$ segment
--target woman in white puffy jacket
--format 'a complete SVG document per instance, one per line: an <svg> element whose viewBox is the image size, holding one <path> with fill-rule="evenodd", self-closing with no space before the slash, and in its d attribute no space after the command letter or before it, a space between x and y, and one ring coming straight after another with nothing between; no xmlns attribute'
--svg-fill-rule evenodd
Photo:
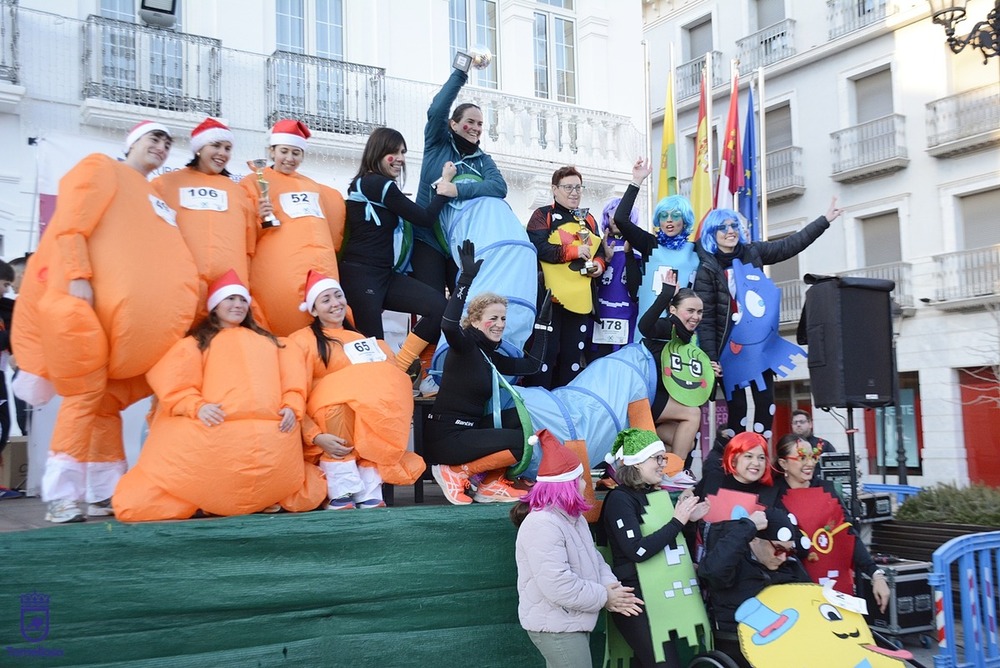
<svg viewBox="0 0 1000 668"><path fill-rule="evenodd" d="M625 615L637 615L643 602L618 581L596 548L583 514L590 507L582 495L584 468L579 458L544 429L530 441L541 444L543 454L536 483L528 494L512 509L511 518L519 527L516 542L517 583L519 598L518 613L520 623L545 659L547 668L575 668L592 665L589 637L603 608Z"/></svg>

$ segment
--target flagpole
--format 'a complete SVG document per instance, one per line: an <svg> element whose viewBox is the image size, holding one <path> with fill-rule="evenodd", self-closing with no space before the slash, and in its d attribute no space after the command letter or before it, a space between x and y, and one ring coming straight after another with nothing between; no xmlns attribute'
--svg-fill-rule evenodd
<svg viewBox="0 0 1000 668"><path fill-rule="evenodd" d="M652 118L650 90L651 86L650 80L651 76L651 64L649 58L649 46L647 40L642 40L644 67L645 71L644 86L644 106L646 117L646 155L652 157ZM652 188L647 181L646 188L646 220L650 221L652 217Z"/></svg>
<svg viewBox="0 0 1000 668"><path fill-rule="evenodd" d="M712 74L712 52L708 51L705 55L706 106L706 131L709 184L713 181L712 177L713 165L715 158L712 139L713 135L713 117L712 113L713 101L714 80Z"/></svg>
<svg viewBox="0 0 1000 668"><path fill-rule="evenodd" d="M766 138L764 80L764 66L758 68L758 130L759 134L758 155L758 172L760 199L761 223L761 239L766 241L768 237L767 173L766 162Z"/></svg>

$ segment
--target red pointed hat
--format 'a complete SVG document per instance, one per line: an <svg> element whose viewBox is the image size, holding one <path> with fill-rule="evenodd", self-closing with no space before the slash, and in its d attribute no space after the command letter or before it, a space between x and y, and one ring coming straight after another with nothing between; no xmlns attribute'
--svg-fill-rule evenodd
<svg viewBox="0 0 1000 668"><path fill-rule="evenodd" d="M244 297L249 304L251 301L250 293L246 287L241 281L234 269L230 270L218 278L210 285L208 290L207 307L210 312L220 303L229 296L240 295Z"/></svg>
<svg viewBox="0 0 1000 668"><path fill-rule="evenodd" d="M286 119L278 121L272 128L269 142L269 146L282 145L289 145L299 148L304 152L307 148L307 140L311 137L311 133L307 126L301 121Z"/></svg>
<svg viewBox="0 0 1000 668"><path fill-rule="evenodd" d="M568 448L547 430L543 429L529 438L529 442L540 443L542 452L541 462L536 480L540 482L564 482L574 480L583 475L584 469L579 457Z"/></svg>
<svg viewBox="0 0 1000 668"><path fill-rule="evenodd" d="M315 270L309 270L307 277L305 288L305 299L299 306L299 310L307 313L310 312L316 300L322 292L333 288L342 289L339 282Z"/></svg>
<svg viewBox="0 0 1000 668"><path fill-rule="evenodd" d="M149 132L160 131L164 133L169 137L173 137L168 128L162 124L154 121L144 120L139 123L130 130L125 140L124 147L124 151L127 155L131 147L136 141Z"/></svg>
<svg viewBox="0 0 1000 668"><path fill-rule="evenodd" d="M218 120L209 116L191 132L191 149L194 154L206 145L213 142L222 141L234 142L234 135L228 127Z"/></svg>

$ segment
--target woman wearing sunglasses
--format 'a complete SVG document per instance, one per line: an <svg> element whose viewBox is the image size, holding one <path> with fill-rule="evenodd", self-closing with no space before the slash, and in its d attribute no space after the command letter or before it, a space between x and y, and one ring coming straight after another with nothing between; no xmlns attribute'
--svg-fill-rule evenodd
<svg viewBox="0 0 1000 668"><path fill-rule="evenodd" d="M729 209L715 209L707 215L703 224L697 250L700 260L694 288L704 302L704 313L698 331L700 345L712 362L717 376L724 377L725 371L719 363L724 349L731 339L732 330L743 314L740 310L733 314L733 304L741 295L734 293L731 283L734 261L759 269L787 260L797 255L819 238L842 212L834 197L827 212L797 232L775 241L751 241L739 213ZM745 385L737 389L727 398L729 409L728 428L735 432L754 431L770 439L774 409L774 370L761 369L760 378L750 384L755 407L752 425L748 415ZM780 304L762 304L765 309L778 309Z"/></svg>
<svg viewBox="0 0 1000 668"><path fill-rule="evenodd" d="M550 389L566 385L575 378L586 364L584 356L591 337L592 317L595 307L592 282L603 274L606 267L606 251L595 220L588 209L580 208L584 187L581 173L573 166L564 166L554 171L551 181L553 203L535 210L527 224L527 236L535 247L544 282L539 294L544 294L546 289L552 291L552 329L544 366L528 383Z"/></svg>
<svg viewBox="0 0 1000 668"><path fill-rule="evenodd" d="M832 482L814 478L821 450L794 434L787 434L777 442L774 469L783 474L775 484L778 505L795 514L803 531L811 540L812 546L806 555L803 563L811 578L821 585L827 580L836 580L834 588L851 596L855 594L853 572L865 573L871 580L874 599L883 613L889 601L889 591L884 572L878 568L860 537L849 520L850 514Z"/></svg>

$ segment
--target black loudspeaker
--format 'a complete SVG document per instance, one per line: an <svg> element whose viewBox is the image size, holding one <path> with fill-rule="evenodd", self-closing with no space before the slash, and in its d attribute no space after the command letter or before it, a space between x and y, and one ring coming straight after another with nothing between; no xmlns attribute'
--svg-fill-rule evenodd
<svg viewBox="0 0 1000 668"><path fill-rule="evenodd" d="M893 363L891 305L890 292L895 288L894 281L849 277L818 277L806 275L806 283L813 283L806 293L805 304L799 330L800 343L808 343L808 364L814 405L821 408L865 408L885 406L893 403Z"/></svg>

